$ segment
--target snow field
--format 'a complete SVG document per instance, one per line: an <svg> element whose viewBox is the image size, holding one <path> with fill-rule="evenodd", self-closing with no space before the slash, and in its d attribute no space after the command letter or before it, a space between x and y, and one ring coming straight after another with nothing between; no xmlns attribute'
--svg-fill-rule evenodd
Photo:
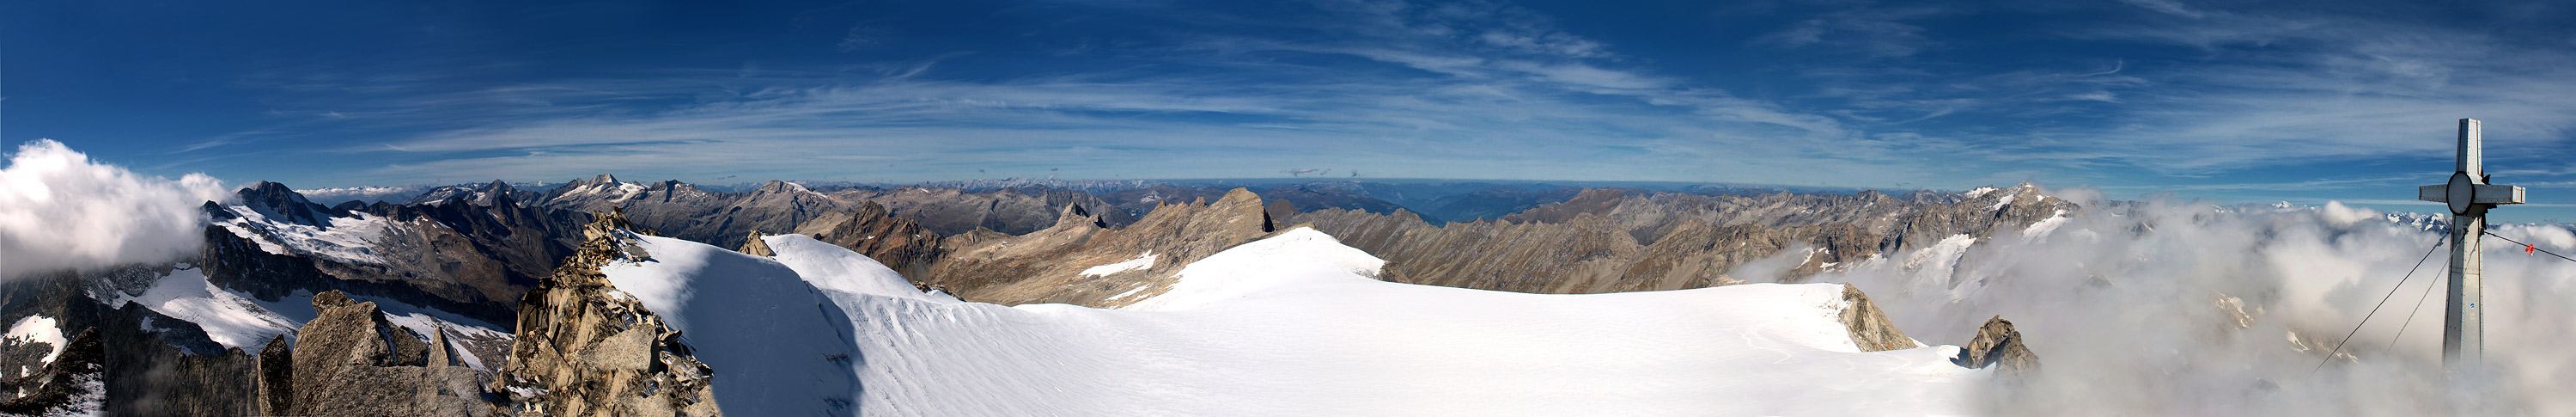
<svg viewBox="0 0 2576 417"><path fill-rule="evenodd" d="M240 218L220 223L237 236L257 242L265 252L282 255L308 254L350 262L380 264L385 262L381 256L374 254L370 241L380 237L391 224L383 218L364 213L356 213L355 217L329 217L329 228L271 220L264 214L245 205L234 205L226 207ZM262 230L275 239L262 237L252 230Z"/></svg>
<svg viewBox="0 0 2576 417"><path fill-rule="evenodd" d="M1307 228L1233 248L1186 266L1170 291L1116 311L1057 304L1006 306L929 297L866 257L795 234L763 238L779 256L775 261L673 239L638 237L656 261L610 266L611 281L687 331L702 360L716 369L719 403L730 413L790 414L953 415L1300 415L1467 414L1471 415L1952 414L1969 412L1967 390L1987 382L1987 371L1956 368L1954 346L1858 353L1839 322L1840 286L1757 284L1676 291L1582 295L1523 294L1392 283L1372 279L1382 261ZM801 279L834 307L807 314L797 309L808 299L783 281ZM853 354L831 375L817 374L811 355L835 351ZM847 410L810 406L830 397L856 402ZM741 391L762 391L772 402L744 404Z"/></svg>
<svg viewBox="0 0 2576 417"><path fill-rule="evenodd" d="M121 307L127 303L139 303L158 313L196 324L216 343L254 353L261 351L269 339L285 333L291 340L303 324L319 316L311 304L312 294L300 291L275 301L262 301L248 294L223 288L210 282L201 269L185 268L162 277L140 295L123 295L106 303L113 307ZM390 323L407 328L425 338L441 327L456 333L481 337L510 337L513 332L497 325L432 308L415 306L390 299L365 296L351 296L354 301L376 303ZM480 358L470 354L459 355L469 366L484 370ZM460 342L451 340L451 345L459 352L467 352Z"/></svg>

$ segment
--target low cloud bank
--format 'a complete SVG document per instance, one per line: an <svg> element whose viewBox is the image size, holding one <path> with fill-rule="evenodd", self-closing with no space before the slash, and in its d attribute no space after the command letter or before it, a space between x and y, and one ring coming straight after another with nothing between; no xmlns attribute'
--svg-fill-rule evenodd
<svg viewBox="0 0 2576 417"><path fill-rule="evenodd" d="M218 180L202 174L190 174L178 180L140 175L113 165L100 164L58 142L42 139L22 144L0 171L0 280L43 272L172 259L197 250L202 243L201 231L206 220L198 208L204 201L225 201L232 197Z"/></svg>
<svg viewBox="0 0 2576 417"><path fill-rule="evenodd" d="M2482 414L2567 415L2576 412L2576 399L2560 391L2576 384L2576 330L2576 263L2536 254L2492 237L2485 239L2486 366L2478 373L2447 379L2439 362L2448 247L2438 250L2330 362L2327 355L2443 235L2443 218L2345 207L2242 208L2169 201L2106 205L2095 192L2054 192L2061 197L2083 197L2087 210L2052 226L2003 231L1974 245L1932 245L1862 262L1848 271L1818 274L1813 281L1850 281L1869 293L1910 335L1932 344L1963 344L1986 318L1998 314L2014 322L2045 368L2038 381L1993 389L1984 400L2002 415L2128 414L2161 415L2433 415ZM2492 232L2560 253L2576 252L2576 236L2563 226L2499 225Z"/></svg>

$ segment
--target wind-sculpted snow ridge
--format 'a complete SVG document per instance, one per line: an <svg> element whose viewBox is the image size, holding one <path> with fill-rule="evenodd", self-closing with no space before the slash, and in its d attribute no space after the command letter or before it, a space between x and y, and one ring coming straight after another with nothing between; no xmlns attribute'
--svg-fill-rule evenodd
<svg viewBox="0 0 2576 417"><path fill-rule="evenodd" d="M850 368L857 359L848 331L850 319L796 271L777 261L674 238L634 235L632 248L646 257L613 262L598 268L614 288L636 299L682 335L682 340L694 347L695 359L715 370L712 384L716 402L727 414L745 416L851 414L852 397L861 391Z"/></svg>
<svg viewBox="0 0 2576 417"><path fill-rule="evenodd" d="M1955 414L1972 410L1967 391L1989 383L1991 372L1954 366L1954 345L1861 353L1839 316L1847 309L1844 286L1762 284L1661 292L1578 295L1527 294L1392 283L1371 278L1384 262L1312 229L1299 228L1220 252L1187 265L1170 290L1119 310L1057 304L995 305L924 292L868 257L797 234L762 237L774 260L683 240L635 235L631 251L650 261L618 261L600 269L610 281L682 331L698 358L713 369L716 398L726 414L745 415L1315 415Z"/></svg>

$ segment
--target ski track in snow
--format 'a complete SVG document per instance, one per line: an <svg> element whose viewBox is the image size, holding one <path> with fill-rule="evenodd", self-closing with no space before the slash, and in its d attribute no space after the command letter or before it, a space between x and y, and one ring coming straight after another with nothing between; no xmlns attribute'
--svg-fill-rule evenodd
<svg viewBox="0 0 2576 417"><path fill-rule="evenodd" d="M872 259L796 234L762 238L779 256L774 260L668 238L636 236L653 261L623 262L602 268L614 284L687 333L700 359L716 369L717 399L727 412L748 415L1315 415L1958 414L1970 411L1968 391L1988 382L1989 371L1958 368L1948 361L1958 348L1943 346L1859 353L1838 320L1841 287L1834 284L1753 284L1675 291L1574 295L1524 294L1383 282L1371 278L1383 262L1309 228L1232 248L1186 266L1170 290L1120 310L1056 304L1002 306L922 293Z"/></svg>

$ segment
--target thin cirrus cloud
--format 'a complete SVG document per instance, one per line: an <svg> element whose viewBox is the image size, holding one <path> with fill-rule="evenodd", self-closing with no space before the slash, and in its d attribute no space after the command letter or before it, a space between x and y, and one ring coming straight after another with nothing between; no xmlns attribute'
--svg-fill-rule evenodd
<svg viewBox="0 0 2576 417"><path fill-rule="evenodd" d="M2172 191L2225 201L2381 199L2397 181L2356 181L2440 170L2454 118L2484 118L2498 169L2532 185L2576 182L2561 144L2576 116L2576 59L2548 4L2341 7L2158 0L2040 5L1735 4L1526 5L1480 2L1340 1L1234 4L1048 2L921 11L925 6L706 16L716 35L651 32L629 22L564 21L583 32L559 33L478 21L445 21L381 63L316 60L177 66L200 71L235 68L220 94L247 94L256 124L203 127L151 149L186 168L328 187L471 180L574 178L608 171L634 177L707 179L725 176L906 181L1001 176L1100 178L1267 177L1292 169L1330 168L1382 177L1719 181L1862 187L1964 188L2029 180L2126 192ZM305 157L312 165L239 164L235 155ZM48 132L57 118L13 118ZM577 36L598 35L558 44L526 33ZM148 126L177 132L193 125L165 120Z"/></svg>
<svg viewBox="0 0 2576 417"><path fill-rule="evenodd" d="M1835 120L1703 88L1687 88L1671 77L1598 65L1608 54L1594 41L1483 11L1365 9L1357 20L1375 26L1331 27L1360 37L1311 43L1247 38L1193 39L1162 48L1169 65L1216 69L1203 74L1116 70L979 82L928 79L913 76L945 64L923 64L898 75L859 80L781 74L775 78L726 80L760 87L656 110L592 115L587 107L528 106L503 121L383 143L350 145L348 152L508 153L395 164L370 173L395 179L458 171L574 176L579 172L660 167L676 172L722 172L750 164L775 164L784 149L803 155L865 156L933 176L1036 158L1094 175L1153 156L1165 177L1232 176L1247 157L1318 164L1386 164L1372 170L1398 176L1530 178L1743 180L1765 171L1728 168L1772 165L1722 148L1785 148L1809 154L1851 135ZM617 86L516 88L516 95L551 104L579 104ZM1606 161L1564 161L1564 154L1659 162L1656 169L1602 169ZM1361 71L1302 62L1350 58L1380 63ZM688 79L638 79L612 84L666 86L699 82ZM1408 171L1409 167L1476 167L1479 173ZM1472 33L1443 25L1505 21ZM1119 153L1048 152L1072 149L1130 149ZM1780 176L1756 180L1809 183L1815 179ZM1852 166L1852 172L1885 172L1888 168ZM1441 158L1474 163L1420 164Z"/></svg>

